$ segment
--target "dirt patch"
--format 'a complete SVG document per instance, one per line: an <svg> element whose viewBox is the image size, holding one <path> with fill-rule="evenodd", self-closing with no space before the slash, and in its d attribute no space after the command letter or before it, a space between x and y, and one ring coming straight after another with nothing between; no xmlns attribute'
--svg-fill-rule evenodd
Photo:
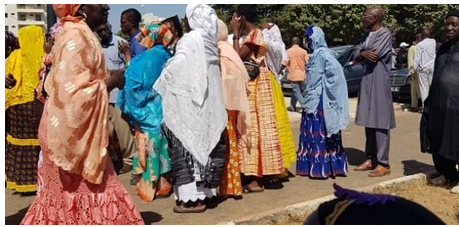
<svg viewBox="0 0 459 227"><path fill-rule="evenodd" d="M450 193L450 187L438 187L427 185L424 183L417 182L415 183L410 183L406 184L389 186L384 188L375 190L376 193L393 194L402 197L420 204L428 209L449 225L459 225L459 195Z"/></svg>
<svg viewBox="0 0 459 227"><path fill-rule="evenodd" d="M459 195L450 193L450 188L446 187L438 187L427 185L423 182L416 181L418 182L413 182L401 184L396 184L374 189L374 193L393 194L418 203L422 205L434 213L448 225L459 225ZM281 218L279 218L265 222L262 224L285 225L301 225L309 214L309 212L306 212L301 215L295 216L283 214Z"/></svg>

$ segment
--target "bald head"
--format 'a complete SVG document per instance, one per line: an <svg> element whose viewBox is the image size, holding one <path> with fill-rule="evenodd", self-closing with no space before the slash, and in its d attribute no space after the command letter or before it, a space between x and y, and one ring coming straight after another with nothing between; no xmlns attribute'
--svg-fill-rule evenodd
<svg viewBox="0 0 459 227"><path fill-rule="evenodd" d="M376 17L376 21L380 23L381 23L384 17L384 11L381 7L377 6L373 7L372 7L366 10L368 11L366 13L373 15Z"/></svg>
<svg viewBox="0 0 459 227"><path fill-rule="evenodd" d="M300 39L298 38L300 37L294 36L292 39L292 45L300 45L301 43Z"/></svg>

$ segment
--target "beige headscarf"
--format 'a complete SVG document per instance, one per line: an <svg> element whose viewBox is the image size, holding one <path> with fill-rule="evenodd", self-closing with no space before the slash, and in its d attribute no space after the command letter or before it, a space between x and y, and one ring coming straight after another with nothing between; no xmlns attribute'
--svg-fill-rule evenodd
<svg viewBox="0 0 459 227"><path fill-rule="evenodd" d="M238 111L237 126L237 130L246 144L250 145L249 137L250 129L250 118L249 105L246 85L249 82L250 78L241 59L231 45L227 42L228 36L228 29L225 23L221 19L218 22L218 44L220 59L220 65L222 77L222 86L223 98L226 109Z"/></svg>

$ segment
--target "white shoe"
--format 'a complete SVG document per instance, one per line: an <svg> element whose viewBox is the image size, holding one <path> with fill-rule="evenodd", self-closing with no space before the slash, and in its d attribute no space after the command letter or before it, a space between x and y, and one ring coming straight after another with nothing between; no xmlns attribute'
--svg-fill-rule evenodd
<svg viewBox="0 0 459 227"><path fill-rule="evenodd" d="M430 184L435 185L433 186L438 186L446 184L447 182L446 178L443 175L441 176L430 180Z"/></svg>
<svg viewBox="0 0 459 227"><path fill-rule="evenodd" d="M451 189L450 192L455 194L459 194L459 183Z"/></svg>

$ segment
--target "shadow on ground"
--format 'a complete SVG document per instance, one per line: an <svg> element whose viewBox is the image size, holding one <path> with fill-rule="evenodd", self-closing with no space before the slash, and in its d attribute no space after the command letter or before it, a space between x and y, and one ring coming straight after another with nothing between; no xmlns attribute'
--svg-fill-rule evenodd
<svg viewBox="0 0 459 227"><path fill-rule="evenodd" d="M420 173L430 173L434 171L435 171L435 169L432 165L419 162L415 160L403 160L402 163L404 167L404 175L406 176L415 174Z"/></svg>
<svg viewBox="0 0 459 227"><path fill-rule="evenodd" d="M23 218L27 212L29 208L30 207L27 207L23 209L18 211L16 214L9 216L5 217L5 224L8 225L19 225Z"/></svg>
<svg viewBox="0 0 459 227"><path fill-rule="evenodd" d="M366 160L365 153L364 151L354 148L345 148L345 152L348 159L348 162L350 166L357 166L364 162Z"/></svg>
<svg viewBox="0 0 459 227"><path fill-rule="evenodd" d="M159 214L154 212L149 211L145 211L140 213L142 218L146 225L150 225L157 222L161 221L163 219L162 215Z"/></svg>

